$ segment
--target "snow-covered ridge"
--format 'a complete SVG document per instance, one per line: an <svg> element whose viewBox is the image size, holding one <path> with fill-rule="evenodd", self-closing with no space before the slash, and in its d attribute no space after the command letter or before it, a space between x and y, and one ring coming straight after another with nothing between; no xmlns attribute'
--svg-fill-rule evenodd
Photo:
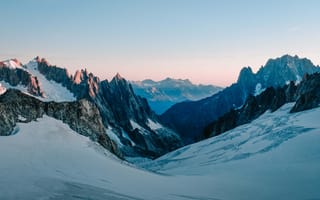
<svg viewBox="0 0 320 200"><path fill-rule="evenodd" d="M27 72L32 75L31 76L35 77L36 84L39 84L40 88L41 89L43 93L43 97L35 95L35 97L43 101L54 101L58 102L69 101L75 101L76 99L73 94L68 89L64 87L60 84L54 81L50 80L50 81L42 74L38 71L38 60L34 59L25 65L21 64L21 62L16 59L11 59L4 61L0 62L0 66L8 68L12 70L19 68L19 70L22 70ZM26 93L30 94L30 91L27 89L31 86L18 84L19 85L14 86L3 80L0 83L3 87L8 88L6 89L11 88L18 89Z"/></svg>
<svg viewBox="0 0 320 200"><path fill-rule="evenodd" d="M320 108L314 109L293 114L288 114L292 104L287 104L274 113L268 112L254 121L219 136L179 149L145 165L146 168L157 173L153 173L135 168L116 158L110 153L85 137L74 132L66 125L61 122L46 116L35 122L18 124L17 134L0 138L0 158L3 162L0 166L0 199L151 199L176 200L197 199L316 199L320 196L319 186L320 164L320 126L317 122L320 112Z"/></svg>
<svg viewBox="0 0 320 200"><path fill-rule="evenodd" d="M1 61L0 63L0 67L7 67L11 69L22 68L22 64L16 59L8 59L10 60Z"/></svg>
<svg viewBox="0 0 320 200"><path fill-rule="evenodd" d="M49 81L45 76L38 71L38 63L35 59L26 64L25 66L27 71L33 75L34 76L36 76L40 84L40 86L44 93L44 97L37 97L44 101L54 101L58 102L69 101L74 101L77 99L73 96L75 95L69 91L66 87L64 87L60 84L52 80Z"/></svg>
<svg viewBox="0 0 320 200"><path fill-rule="evenodd" d="M186 80L178 79L167 78L158 82L148 79L141 81L130 81L136 94L141 96L147 99L151 107L156 113L161 114L171 106L176 103L184 101L197 100L210 96L222 89L221 87L210 85L198 85L191 83L187 78Z"/></svg>
<svg viewBox="0 0 320 200"><path fill-rule="evenodd" d="M294 104L292 103L286 104L278 110L272 113L268 111L257 119L248 124L243 125L226 132L221 135L208 139L204 141L189 145L159 158L152 164L151 168L155 169L156 168L163 172L170 173L181 171L185 168L204 169L194 172L198 173L201 171L205 174L215 169L210 170L206 167L213 165L221 165L224 163L243 161L240 162L247 162L244 160L262 156L264 154L273 154L277 148L292 140L299 140L300 135L306 135L305 138L314 133L319 138L320 125L317 123L317 119L320 114L320 108L315 109L292 114L288 113ZM296 151L301 150L304 146L297 147ZM310 143L311 147L314 143ZM192 174L192 170L188 172ZM178 160L180 162L174 162Z"/></svg>
<svg viewBox="0 0 320 200"><path fill-rule="evenodd" d="M45 116L36 122L18 124L17 130L17 134L10 136L1 138L0 143L0 160L4 161L0 166L0 199L110 199L172 199L183 200L188 196L197 199L200 197L209 198L211 191L200 188L194 189L196 185L201 183L199 178L194 179L187 177L174 177L164 176L135 168L124 162L117 159L110 153L98 145L87 138L76 133L60 121Z"/></svg>

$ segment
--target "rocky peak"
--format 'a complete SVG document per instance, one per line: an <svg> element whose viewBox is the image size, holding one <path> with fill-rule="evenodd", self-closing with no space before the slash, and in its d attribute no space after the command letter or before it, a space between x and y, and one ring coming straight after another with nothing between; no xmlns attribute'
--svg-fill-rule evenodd
<svg viewBox="0 0 320 200"><path fill-rule="evenodd" d="M76 71L74 76L73 77L73 81L75 84L79 84L84 81L87 81L89 77L88 71L85 69L80 69L82 70L78 70Z"/></svg>
<svg viewBox="0 0 320 200"><path fill-rule="evenodd" d="M311 74L320 71L319 67L313 65L311 61L304 58L302 59L297 56L284 55L283 57L268 60L265 66L261 67L257 73L253 73L250 67L248 67L241 70L237 83L231 85L220 92L212 96L205 99L193 102L185 102L174 105L161 115L161 118L164 123L178 131L181 136L187 139L191 138L195 138L201 135L205 127L212 121L216 120L232 108L236 108L241 106L245 103L246 99L249 95L257 95L269 87L282 87L291 81L292 81L291 86L286 92L291 94L295 88L293 86L299 83L305 74ZM293 99L292 95L290 96L286 96L287 99Z"/></svg>
<svg viewBox="0 0 320 200"><path fill-rule="evenodd" d="M305 73L310 74L320 71L320 68L315 66L309 59L304 58L300 58L297 56L284 55L282 57L274 59L270 59L263 68L262 68L257 72L257 76L265 86L281 86L285 85L289 81L301 81L301 80Z"/></svg>
<svg viewBox="0 0 320 200"><path fill-rule="evenodd" d="M114 77L113 79L117 80L121 80L124 79L118 72Z"/></svg>
<svg viewBox="0 0 320 200"><path fill-rule="evenodd" d="M4 81L8 83L12 86L15 87L19 85L26 87L28 92L33 95L43 97L43 92L41 91L40 84L37 78L31 74L23 68L21 63L16 59L13 59L1 62L2 66L0 68L0 81Z"/></svg>
<svg viewBox="0 0 320 200"><path fill-rule="evenodd" d="M237 83L242 84L247 84L251 82L255 81L255 76L253 72L251 67L247 66L249 67L246 67L242 68L239 74L238 78Z"/></svg>
<svg viewBox="0 0 320 200"><path fill-rule="evenodd" d="M34 60L38 63L42 63L48 65L46 66L50 66L49 62L45 59L47 58L40 58L38 55L37 58L36 56Z"/></svg>
<svg viewBox="0 0 320 200"><path fill-rule="evenodd" d="M109 90L113 99L110 99L111 102L117 102L118 105L114 107L111 105L115 111L115 113L116 113L120 114L119 119L121 122L120 118L129 120L132 119L139 123L144 124L146 123L147 117L151 112L151 111L147 104L146 106L145 104L145 100L135 95L131 85L123 78L118 74L110 81L109 86ZM145 108L146 109L147 107L147 112L146 112Z"/></svg>
<svg viewBox="0 0 320 200"><path fill-rule="evenodd" d="M51 80L61 85L66 88L78 99L84 99L97 107L103 126L114 131L121 142L120 146L122 152L126 155L145 156L149 156L153 157L162 155L170 150L180 147L182 144L180 139L174 132L159 124L157 117L151 110L146 100L140 97L135 95L131 86L127 81L118 74L114 77L110 83L106 80L101 82L99 78L90 73L85 69L76 72L74 76L69 76L66 69L51 65L45 60L38 57L33 62L36 64L31 63L32 69L22 69L21 73L25 73L26 78L22 77L20 73L16 70L10 70L11 75L0 69L0 78L6 78L5 81L12 85L12 83L18 84L23 80L27 86L30 83L37 85L39 81L37 77L30 74L27 70L36 70L42 74L47 80ZM36 86L28 93L32 94L38 92L42 92ZM156 128L151 128L149 119L157 125ZM56 116L60 115L64 116L66 113L60 111ZM70 122L79 120L74 114L74 118ZM62 104L50 103L58 107ZM81 119L83 114L76 116ZM60 107L67 110L70 107ZM138 124L138 128L132 124ZM69 125L72 126L77 129L76 125ZM45 109L45 113L50 113ZM103 136L99 136L103 141ZM85 107L85 104L81 105Z"/></svg>
<svg viewBox="0 0 320 200"><path fill-rule="evenodd" d="M286 103L289 102L296 102L290 112L297 112L317 107L320 105L320 73L315 73L311 75L306 75L302 82L296 86L293 81L283 87L276 88L270 87L268 88L258 96L254 96L250 95L247 99L243 106L239 109L235 110L233 109L222 116L207 126L204 131L204 136L207 137L215 136L243 124L248 123L255 119L261 115L266 111L269 110L272 112L276 110Z"/></svg>
<svg viewBox="0 0 320 200"><path fill-rule="evenodd" d="M0 62L0 67L6 67L12 69L21 68L22 66L21 62L17 59L16 58L12 58L14 59L11 59L3 61Z"/></svg>
<svg viewBox="0 0 320 200"><path fill-rule="evenodd" d="M75 72L75 74L73 78L73 82L76 84L80 84L84 79L81 72L78 70Z"/></svg>
<svg viewBox="0 0 320 200"><path fill-rule="evenodd" d="M10 89L0 96L0 135L8 135L12 134L17 122L29 122L46 115L62 121L70 126L70 128L82 135L89 137L92 140L98 142L107 149L121 157L121 154L116 145L106 134L99 111L95 105L84 99L73 102L63 102L59 103L55 102L43 102L18 90Z"/></svg>

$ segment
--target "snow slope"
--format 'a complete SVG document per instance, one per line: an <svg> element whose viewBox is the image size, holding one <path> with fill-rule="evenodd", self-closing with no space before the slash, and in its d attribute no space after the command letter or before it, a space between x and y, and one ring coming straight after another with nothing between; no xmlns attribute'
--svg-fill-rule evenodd
<svg viewBox="0 0 320 200"><path fill-rule="evenodd" d="M63 123L46 116L37 122L33 122L26 124L18 124L18 131L16 135L5 137L0 137L0 199L96 199L168 199L186 199L180 195L190 196L198 198L198 194L205 198L211 197L211 191L205 187L199 187L203 179L193 182L191 177L178 177L166 176L153 173L135 168L115 158L108 152L85 137L74 132ZM189 185L183 184L189 181Z"/></svg>
<svg viewBox="0 0 320 200"><path fill-rule="evenodd" d="M35 59L26 64L26 70L34 76L35 76L39 79L41 89L44 91L45 97L46 98L37 97L44 101L54 101L58 102L67 101L75 101L76 99L72 93L66 88L64 87L60 84L54 81L50 81L42 74L38 71L38 64Z"/></svg>
<svg viewBox="0 0 320 200"><path fill-rule="evenodd" d="M320 126L319 122L320 112L320 108L292 114L288 114L293 104L287 104L274 113L267 112L256 120L249 124L243 125L216 137L191 145L182 148L166 155L149 164L145 164L145 167L158 172L173 175L187 175L212 177L211 185L214 196L223 199L320 199L320 147L319 143L320 139Z"/></svg>
<svg viewBox="0 0 320 200"><path fill-rule="evenodd" d="M11 69L22 68L22 66L20 62L16 59L10 59L8 60L0 62L5 66Z"/></svg>
<svg viewBox="0 0 320 200"><path fill-rule="evenodd" d="M320 198L320 136L320 125L318 121L320 114L320 108L293 114L288 113L293 104L287 104L274 113L266 113L250 124L244 125L219 136L179 149L156 160L145 164L144 167L155 173L139 169L115 158L111 154L83 136L77 134L61 122L46 116L38 121L25 124L18 124L16 135L5 137L0 137L0 199L158 199L176 199L180 200L197 199L312 199Z"/></svg>
<svg viewBox="0 0 320 200"><path fill-rule="evenodd" d="M1 63L6 67L13 69L19 68L23 70L27 71L33 76L37 77L38 80L40 85L41 90L44 92L44 97L34 96L37 98L43 101L54 101L58 102L69 101L75 101L76 99L72 93L65 87L58 83L54 81L50 81L42 74L38 71L38 64L36 60L34 59L27 64L22 67L22 65L19 61L15 59L11 59L6 61L0 62ZM25 93L29 94L27 86L21 85L13 86L8 83L4 81L0 81L0 85L1 84L3 88L11 88L18 89L24 92Z"/></svg>

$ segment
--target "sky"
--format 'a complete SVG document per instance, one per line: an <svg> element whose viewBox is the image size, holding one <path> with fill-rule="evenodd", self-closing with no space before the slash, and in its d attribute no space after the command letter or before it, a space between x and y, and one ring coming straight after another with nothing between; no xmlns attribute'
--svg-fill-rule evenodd
<svg viewBox="0 0 320 200"><path fill-rule="evenodd" d="M103 79L110 79L118 72L128 80L139 80L148 79L160 80L167 77L189 79L194 83L211 84L227 86L236 81L240 69L245 66L251 66L255 72L270 58L280 57L285 54L296 55L309 58L316 64L320 64L320 0L314 0L167 0L0 0L0 60L16 58L26 63L36 56L45 57L50 63L62 67L66 67L72 74L77 69L87 68L91 72Z"/></svg>

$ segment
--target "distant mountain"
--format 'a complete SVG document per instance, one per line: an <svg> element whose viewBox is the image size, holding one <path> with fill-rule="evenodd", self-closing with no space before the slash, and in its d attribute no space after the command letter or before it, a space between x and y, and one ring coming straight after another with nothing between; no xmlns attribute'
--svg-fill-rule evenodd
<svg viewBox="0 0 320 200"><path fill-rule="evenodd" d="M203 84L198 85L192 84L187 78L186 80L178 79L167 78L158 82L148 79L141 81L132 81L131 83L136 94L141 96L147 99L152 110L154 110L157 114L161 114L174 104L185 101L195 101L212 95L217 92L221 90L222 88L218 86L208 85L201 85Z"/></svg>
<svg viewBox="0 0 320 200"><path fill-rule="evenodd" d="M284 55L283 57L268 60L265 66L260 68L257 73L253 73L251 67L246 67L241 70L237 82L210 97L198 101L177 103L161 115L162 122L176 130L187 144L199 140L205 127L212 122L230 110L242 106L249 95L258 95L268 87L277 87L282 86L290 82L290 81L299 82L305 74L311 74L320 71L320 67L315 65L309 60L305 58L301 59L297 56Z"/></svg>
<svg viewBox="0 0 320 200"><path fill-rule="evenodd" d="M71 116L74 114L80 118L83 117L79 109L71 109L69 105L65 108L70 110L59 111L49 114L46 111L48 106L45 102L77 102L84 99L93 105L83 109L90 111L92 107L97 107L103 126L102 132L96 133L93 135L106 135L101 139L108 140L106 144L113 144L107 148L114 153L115 149L119 149L118 155L122 155L126 157L131 157L140 156L154 158L179 147L182 145L180 137L173 131L162 125L156 115L150 108L146 100L135 94L130 84L118 74L111 81L101 80L86 70L78 70L74 75L70 75L66 69L57 67L50 64L44 59L37 57L24 66L18 60L14 59L8 60L0 63L0 80L2 96L6 97L8 92L12 94L10 88L18 89L24 93L31 95L39 99L41 101L30 100L26 96L16 95L19 99L11 98L12 103L22 101L21 98L27 99L13 109L9 106L2 106L1 112L6 114L1 116L3 120L3 127L8 127L0 132L0 135L6 135L11 134L14 127L20 116L29 119L28 121L36 119L44 114L54 117L66 123L77 132L81 134L84 132L80 127L87 127L82 124L80 119L67 120L65 113L69 111ZM64 104L49 104L54 106L53 110L60 110ZM90 137L91 139L99 141L99 137ZM38 114L27 117L34 112ZM100 145L105 143L100 141ZM27 114L25 111L32 112ZM87 136L91 134L82 134Z"/></svg>

